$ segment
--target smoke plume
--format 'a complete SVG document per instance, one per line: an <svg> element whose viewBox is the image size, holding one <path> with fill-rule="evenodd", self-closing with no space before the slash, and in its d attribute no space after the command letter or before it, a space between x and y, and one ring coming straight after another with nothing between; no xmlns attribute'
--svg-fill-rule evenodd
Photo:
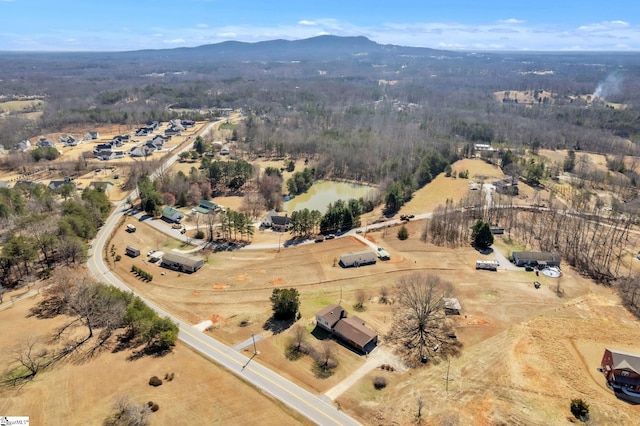
<svg viewBox="0 0 640 426"><path fill-rule="evenodd" d="M620 93L621 89L622 76L617 72L613 72L607 76L605 80L599 83L594 92L594 97L597 97L601 99L605 99L608 97L616 95Z"/></svg>

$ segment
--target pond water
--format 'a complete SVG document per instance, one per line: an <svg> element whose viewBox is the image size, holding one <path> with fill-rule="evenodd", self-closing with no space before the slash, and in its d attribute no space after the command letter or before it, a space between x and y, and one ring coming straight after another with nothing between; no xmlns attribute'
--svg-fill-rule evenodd
<svg viewBox="0 0 640 426"><path fill-rule="evenodd" d="M310 210L319 210L323 215L326 211L327 205L341 199L346 202L350 199L358 199L362 197L366 198L367 194L375 189L374 187L350 183L321 180L315 182L308 191L297 196L284 203L284 210L291 212L306 208Z"/></svg>

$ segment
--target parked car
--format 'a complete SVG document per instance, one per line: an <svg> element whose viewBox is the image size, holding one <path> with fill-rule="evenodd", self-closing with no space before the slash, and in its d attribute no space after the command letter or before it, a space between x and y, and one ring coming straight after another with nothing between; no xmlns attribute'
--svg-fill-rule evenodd
<svg viewBox="0 0 640 426"><path fill-rule="evenodd" d="M177 223L176 223L172 225L172 228L175 229L181 229L182 227L183 226Z"/></svg>
<svg viewBox="0 0 640 426"><path fill-rule="evenodd" d="M357 234L361 234L363 231L360 229L358 229L355 231Z"/></svg>
<svg viewBox="0 0 640 426"><path fill-rule="evenodd" d="M155 250L150 250L147 254L147 256L151 256L154 252L155 254Z"/></svg>
<svg viewBox="0 0 640 426"><path fill-rule="evenodd" d="M335 234L330 234L326 236L325 239L330 240L330 239L334 239L336 237Z"/></svg>
<svg viewBox="0 0 640 426"><path fill-rule="evenodd" d="M187 230L183 228L183 229L180 230L181 235L182 234L184 234L188 231Z"/></svg>
<svg viewBox="0 0 640 426"><path fill-rule="evenodd" d="M320 238L316 238L314 241L314 242L319 243L323 242L324 241L324 237L318 237Z"/></svg>

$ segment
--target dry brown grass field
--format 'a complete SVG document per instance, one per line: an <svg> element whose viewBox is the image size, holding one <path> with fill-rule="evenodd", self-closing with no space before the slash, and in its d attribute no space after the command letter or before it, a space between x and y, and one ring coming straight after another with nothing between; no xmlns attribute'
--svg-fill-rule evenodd
<svg viewBox="0 0 640 426"><path fill-rule="evenodd" d="M457 339L463 344L461 357L440 361L404 373L372 371L336 400L341 408L365 424L413 424L416 420L418 398L424 401L423 424L512 424L541 425L565 423L570 416L569 405L571 398L584 398L591 406L591 417L596 424L634 424L640 414L640 408L620 401L606 388L604 378L595 370L605 347L637 350L640 339L640 322L630 316L610 289L593 283L565 265L560 280L535 275L530 272L501 270L493 272L475 270L475 261L484 257L468 246L456 249L438 247L419 241L425 222L408 222L409 239L402 241L397 238L398 226L368 232L363 236L389 252L392 260L365 267L344 269L337 265L340 254L367 248L360 240L349 236L319 243L269 249L197 254L207 260L204 268L193 274L181 274L148 262L145 253L150 250L189 249L145 223L126 217L109 242L121 256L127 244L140 248L142 255L134 259L125 256L118 262L111 262L114 272L138 294L193 325L210 319L212 326L205 332L232 346L248 339L252 333L264 336L258 343L259 361L315 393L325 393L367 360L343 346L337 346L338 367L329 379L318 379L313 373L309 357L289 362L284 354L289 332L274 333L264 327L272 312L268 297L276 287L296 287L301 295L301 316L298 323L313 331L315 312L330 303L339 303L380 333L380 347L391 351L384 338L391 324L394 304L379 304L380 287L392 289L400 277L414 272L435 274L451 283L462 306L462 315L455 318ZM436 178L403 207L402 213L428 213L450 198L457 202L470 192L469 180L490 182L503 176L500 170L479 160L463 160L453 165L454 170L469 170L470 179ZM177 379L157 389L171 395L196 395L192 403L204 405L205 395L227 395L216 387L172 390L193 358L189 358L101 378L112 386L128 378L127 386L136 386L129 392L137 398L159 400L161 411L176 404L148 394L147 377L175 370ZM549 195L522 184L518 203L526 204ZM98 407L94 419L105 417L112 394L92 404L82 403L82 407ZM280 423L296 423L280 406L264 398ZM281 236L270 231L257 231L254 243L277 243ZM129 271L133 264L154 275L150 284L136 279ZM119 369L132 364L107 353L92 361L111 360L110 368ZM390 383L385 390L375 391L371 382L376 375L384 375ZM367 294L364 311L358 313L353 308L359 289ZM506 257L516 246L499 238L495 245ZM178 346L174 355L142 362L167 362L188 351ZM241 424L246 417L221 417L219 424ZM192 409L194 423L211 412ZM139 229L132 235L123 231L130 220ZM230 208L241 199L214 200ZM24 331L39 329L32 319L27 319ZM379 209L363 219L363 223L380 217ZM56 382L43 375L42 389ZM93 377L89 369L77 373L74 377ZM311 345L320 345L322 341L309 334ZM228 383L228 392L246 385ZM66 385L63 394L73 393L73 385ZM21 397L15 397L13 404L26 404ZM222 399L217 410L229 409ZM538 290L532 285L535 280L542 284ZM4 343L13 337L0 335ZM175 409L187 416L187 408ZM555 292L560 283L562 298Z"/></svg>
<svg viewBox="0 0 640 426"><path fill-rule="evenodd" d="M139 404L154 400L161 408L151 415L151 425L184 424L261 424L270 425L293 424L311 424L305 419L244 382L239 378L178 343L171 354L161 357L145 357L133 361L126 359L131 355L130 351L115 352L106 349L91 357L76 356L53 366L21 387L0 388L0 412L4 414L29 416L32 425L58 425L63 418L64 424L81 426L101 423L112 412L112 406L117 398L124 396ZM43 320L28 316L29 308L39 301L39 297L18 302L12 307L0 313L0 323L13 325L0 327L0 339L3 343L0 358L3 373L11 362L13 348L29 336L40 339L43 344L49 341L56 327L62 323L62 318ZM148 385L149 378L155 375L162 378L168 373L175 373L174 379L158 387Z"/></svg>

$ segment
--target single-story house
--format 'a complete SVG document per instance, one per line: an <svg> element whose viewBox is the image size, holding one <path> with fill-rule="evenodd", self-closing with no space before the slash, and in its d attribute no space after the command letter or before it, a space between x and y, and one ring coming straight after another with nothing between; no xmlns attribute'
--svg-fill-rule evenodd
<svg viewBox="0 0 640 426"><path fill-rule="evenodd" d="M28 150L32 146L30 141L28 140L22 140L14 146L14 149L18 151L22 151L23 152Z"/></svg>
<svg viewBox="0 0 640 426"><path fill-rule="evenodd" d="M161 266L182 272L192 273L196 271L202 267L204 263L203 259L196 258L179 254L172 252L163 254L161 262Z"/></svg>
<svg viewBox="0 0 640 426"><path fill-rule="evenodd" d="M287 215L283 216L277 215L271 217L271 226L273 230L278 231L284 232L288 231L291 227L291 219Z"/></svg>
<svg viewBox="0 0 640 426"><path fill-rule="evenodd" d="M634 403L640 403L640 354L635 354L623 351L606 348L602 358L600 370L605 376L609 387L612 388L618 397Z"/></svg>
<svg viewBox="0 0 640 426"><path fill-rule="evenodd" d="M478 270L480 269L493 271L497 271L499 264L499 262L495 260L477 260L476 263L476 269Z"/></svg>
<svg viewBox="0 0 640 426"><path fill-rule="evenodd" d="M179 123L185 128L195 126L195 121L191 120L184 119Z"/></svg>
<svg viewBox="0 0 640 426"><path fill-rule="evenodd" d="M77 146L80 142L80 140L79 140L74 137L70 135L62 135L64 136L60 136L59 141L66 147L73 146Z"/></svg>
<svg viewBox="0 0 640 426"><path fill-rule="evenodd" d="M518 195L519 193L518 183L517 179L513 178L509 178L494 182L493 183L497 193L501 194L514 195Z"/></svg>
<svg viewBox="0 0 640 426"><path fill-rule="evenodd" d="M445 314L448 315L460 315L461 307L459 300L456 298L443 298Z"/></svg>
<svg viewBox="0 0 640 426"><path fill-rule="evenodd" d="M355 266L356 267L368 265L377 263L376 262L377 257L376 253L370 250L364 250L366 251L354 252L340 255L340 259L339 264L344 268Z"/></svg>
<svg viewBox="0 0 640 426"><path fill-rule="evenodd" d="M101 190L102 191L106 193L114 186L114 184L110 182L93 181L89 183L88 188Z"/></svg>
<svg viewBox="0 0 640 426"><path fill-rule="evenodd" d="M162 214L161 217L169 222L180 223L184 216L184 214L180 211L172 207L166 207L162 210Z"/></svg>
<svg viewBox="0 0 640 426"><path fill-rule="evenodd" d="M336 323L342 319L347 317L347 312L341 306L336 304L333 304L328 306L317 312L315 316L317 325L327 331L332 332L334 327Z"/></svg>
<svg viewBox="0 0 640 426"><path fill-rule="evenodd" d="M364 321L356 316L340 319L335 325L333 330L336 336L353 347L364 353L369 353L374 348L378 341L378 334L372 329L366 326Z"/></svg>
<svg viewBox="0 0 640 426"><path fill-rule="evenodd" d="M123 158L124 156L124 151L108 150L102 150L95 154L97 159L104 161L106 161Z"/></svg>
<svg viewBox="0 0 640 426"><path fill-rule="evenodd" d="M561 258L558 253L544 252L513 252L512 255L514 264L521 267L524 266L560 266Z"/></svg>
<svg viewBox="0 0 640 426"><path fill-rule="evenodd" d="M87 141L90 140L94 140L99 139L99 133L95 131L89 131L84 135L83 140Z"/></svg>
<svg viewBox="0 0 640 426"><path fill-rule="evenodd" d="M39 147L46 148L55 147L55 141L54 143L51 139L44 137L42 137L38 140L37 145Z"/></svg>
<svg viewBox="0 0 640 426"><path fill-rule="evenodd" d="M474 146L474 150L477 151L491 151L493 150L491 146L491 144L479 143L475 143Z"/></svg>
<svg viewBox="0 0 640 426"><path fill-rule="evenodd" d="M198 212L203 214L207 214L215 212L221 209L221 207L215 203L211 201L203 199L201 199L199 205L194 209Z"/></svg>
<svg viewBox="0 0 640 426"><path fill-rule="evenodd" d="M125 254L128 256L132 257L136 257L140 255L140 250L132 246L127 246L125 250Z"/></svg>
<svg viewBox="0 0 640 426"><path fill-rule="evenodd" d="M74 184L68 179L66 179L61 181L55 180L50 181L49 185L47 186L51 189L55 191L59 190L62 186L69 183Z"/></svg>
<svg viewBox="0 0 640 426"><path fill-rule="evenodd" d="M134 147L129 151L131 157L145 157L151 155L153 151L153 149L151 149L145 145L141 145L143 146L138 146Z"/></svg>

